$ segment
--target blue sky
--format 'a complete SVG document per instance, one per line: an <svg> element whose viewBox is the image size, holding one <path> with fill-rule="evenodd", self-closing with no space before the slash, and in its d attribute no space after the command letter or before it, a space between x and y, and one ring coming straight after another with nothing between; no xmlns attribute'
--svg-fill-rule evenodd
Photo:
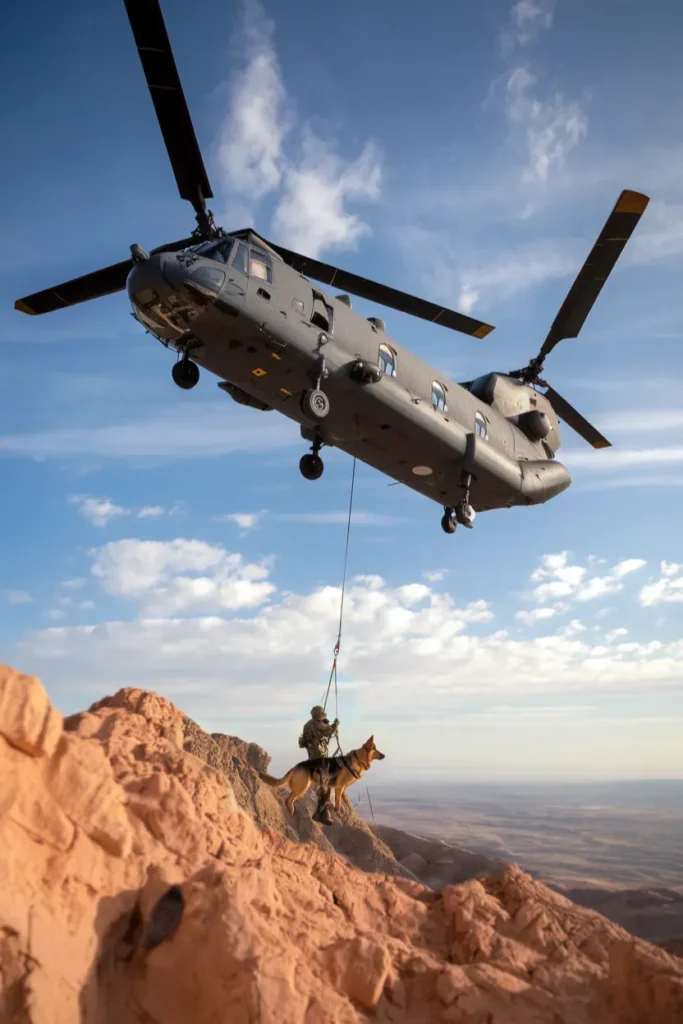
<svg viewBox="0 0 683 1024"><path fill-rule="evenodd" d="M359 467L340 696L344 746L355 746L374 731L388 775L413 766L470 778L680 777L683 712L683 426L680 280L683 251L683 140L677 132L683 81L678 52L683 10L669 2L602 4L537 0L406 4L349 3L323 8L312 2L203 4L201 25L179 0L166 0L165 19L216 198L210 205L224 228L254 226L269 238L488 320L497 330L480 342L359 301L353 304L455 379L522 365L534 354L622 187L645 191L652 203L577 340L563 342L546 363L546 378L613 440L609 451L593 451L567 429L560 455L575 477L572 489L544 507L482 514L471 532L443 535L436 505ZM55 704L68 713L125 684L156 688L208 727L262 742L283 767L297 754L297 731L323 690L335 635L351 462L328 451L324 478L312 485L297 472L303 442L290 422L235 406L205 373L197 389L184 394L170 382L170 356L133 323L124 293L37 319L13 311L14 298L126 257L134 240L149 248L190 232L193 211L178 197L122 4L113 1L91 10L69 0L58 10L41 3L30 20L15 7L6 18L1 67L4 91L0 177L0 474L0 631L5 661L41 676Z"/></svg>

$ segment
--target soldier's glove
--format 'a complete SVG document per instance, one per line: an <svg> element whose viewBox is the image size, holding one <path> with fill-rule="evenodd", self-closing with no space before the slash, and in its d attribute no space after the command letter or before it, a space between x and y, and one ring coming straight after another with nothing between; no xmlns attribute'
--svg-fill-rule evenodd
<svg viewBox="0 0 683 1024"><path fill-rule="evenodd" d="M333 727L335 727L335 728L339 725L339 721L336 717L333 723Z"/></svg>

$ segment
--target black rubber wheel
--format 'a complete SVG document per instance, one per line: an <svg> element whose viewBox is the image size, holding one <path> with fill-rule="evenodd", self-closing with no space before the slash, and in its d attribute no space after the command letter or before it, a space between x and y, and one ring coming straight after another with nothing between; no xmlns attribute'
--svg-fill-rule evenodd
<svg viewBox="0 0 683 1024"><path fill-rule="evenodd" d="M299 464L301 473L304 478L308 480L316 480L320 478L324 470L324 464L322 459L319 455L311 454L305 454L301 459Z"/></svg>
<svg viewBox="0 0 683 1024"><path fill-rule="evenodd" d="M329 414L330 403L326 394L321 389L313 388L304 393L301 404L302 410L307 417L317 420L325 418Z"/></svg>
<svg viewBox="0 0 683 1024"><path fill-rule="evenodd" d="M198 383L200 374L199 367L193 361L183 358L174 364L172 371L172 377L177 386L183 389L188 390L194 387Z"/></svg>
<svg viewBox="0 0 683 1024"><path fill-rule="evenodd" d="M448 534L455 534L457 527L457 522L453 516L446 513L441 520L441 527L444 532Z"/></svg>

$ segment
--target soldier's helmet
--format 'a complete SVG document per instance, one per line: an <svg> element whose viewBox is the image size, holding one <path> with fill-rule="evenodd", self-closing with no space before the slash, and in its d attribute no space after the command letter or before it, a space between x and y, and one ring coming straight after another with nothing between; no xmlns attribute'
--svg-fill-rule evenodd
<svg viewBox="0 0 683 1024"><path fill-rule="evenodd" d="M324 717L325 711L322 706L314 706L311 710L310 714L313 719Z"/></svg>

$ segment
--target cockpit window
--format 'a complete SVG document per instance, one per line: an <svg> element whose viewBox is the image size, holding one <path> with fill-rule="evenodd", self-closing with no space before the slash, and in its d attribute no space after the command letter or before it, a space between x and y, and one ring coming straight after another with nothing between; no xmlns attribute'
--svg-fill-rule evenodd
<svg viewBox="0 0 683 1024"><path fill-rule="evenodd" d="M381 343L379 347L379 352L378 361L379 367L383 373L389 376L396 376L396 353L390 346L385 343Z"/></svg>
<svg viewBox="0 0 683 1024"><path fill-rule="evenodd" d="M478 436L484 439L487 439L487 426L485 418L480 412L476 412L475 417L475 431Z"/></svg>
<svg viewBox="0 0 683 1024"><path fill-rule="evenodd" d="M249 251L247 246L243 243L239 241L232 262L232 266L238 271L246 275L248 274L248 267Z"/></svg>
<svg viewBox="0 0 683 1024"><path fill-rule="evenodd" d="M264 252L252 247L250 254L250 276L254 277L272 284L272 267L270 257Z"/></svg>
<svg viewBox="0 0 683 1024"><path fill-rule="evenodd" d="M437 381L433 381L431 394L432 400L432 405L435 410L447 411L447 407L445 389L441 383Z"/></svg>

